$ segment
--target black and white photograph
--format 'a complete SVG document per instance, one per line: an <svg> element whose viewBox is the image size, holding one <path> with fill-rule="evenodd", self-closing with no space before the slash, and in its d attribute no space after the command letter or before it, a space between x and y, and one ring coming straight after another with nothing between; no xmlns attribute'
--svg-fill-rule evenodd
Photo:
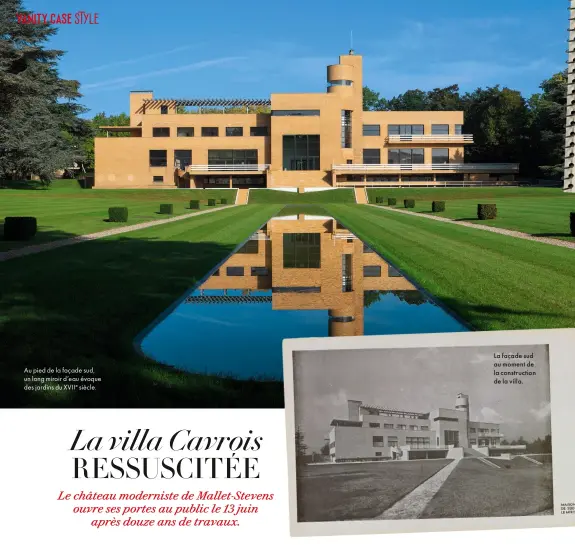
<svg viewBox="0 0 575 545"><path fill-rule="evenodd" d="M506 345L367 349L363 350L320 350L293 352L294 443L296 476L297 522L309 522L539 516L554 515L549 350L547 345Z"/></svg>

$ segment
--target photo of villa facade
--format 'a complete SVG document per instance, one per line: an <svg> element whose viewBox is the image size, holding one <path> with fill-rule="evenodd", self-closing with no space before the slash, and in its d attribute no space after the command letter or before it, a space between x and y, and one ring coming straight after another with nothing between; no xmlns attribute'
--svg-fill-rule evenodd
<svg viewBox="0 0 575 545"><path fill-rule="evenodd" d="M469 396L460 392L455 399L454 408L441 408L433 409L426 413L421 413L372 405L355 400L348 400L349 419L345 420L337 419L332 420L329 434L330 460L336 462L362 461L391 459L398 460L432 459L437 458L460 458L466 456L494 456L512 453L518 454L525 450L525 445L500 445L504 436L500 431L501 423L471 421L469 415Z"/></svg>
<svg viewBox="0 0 575 545"><path fill-rule="evenodd" d="M320 93L272 93L270 99L187 99L155 98L152 91L134 91L130 93L130 126L104 126L107 136L95 138L95 188L226 188L266 188L299 191L336 188L404 184L429 184L451 181L512 181L520 166L512 163L465 163L465 146L473 144L473 135L464 133L464 116L462 111L363 111L362 57L350 51L348 55L340 55L338 64L327 66L327 91ZM107 137L115 135L127 136L123 138Z"/></svg>

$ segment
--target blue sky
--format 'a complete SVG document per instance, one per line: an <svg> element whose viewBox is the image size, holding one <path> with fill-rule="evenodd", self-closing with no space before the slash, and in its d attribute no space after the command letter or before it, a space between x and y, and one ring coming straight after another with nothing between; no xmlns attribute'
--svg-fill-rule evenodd
<svg viewBox="0 0 575 545"><path fill-rule="evenodd" d="M354 50L364 56L364 83L389 98L411 88L427 89L459 83L463 91L499 83L520 90L527 95L537 92L540 82L565 67L569 2L557 0L483 0L479 2L456 0L371 1L357 0L348 2L319 0L261 1L254 0L207 2L188 0L153 1L147 0L25 0L25 8L41 13L86 11L99 13L99 25L62 25L51 46L67 51L60 65L61 76L82 82L83 103L91 109L90 116L98 112L117 113L128 110L128 91L150 89L159 97L268 97L271 92L321 92L325 90L325 66L336 63L339 54L347 53L352 30Z"/></svg>

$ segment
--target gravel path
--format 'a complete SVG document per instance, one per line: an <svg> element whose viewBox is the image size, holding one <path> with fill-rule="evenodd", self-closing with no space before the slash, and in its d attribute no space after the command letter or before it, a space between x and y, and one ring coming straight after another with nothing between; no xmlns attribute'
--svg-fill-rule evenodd
<svg viewBox="0 0 575 545"><path fill-rule="evenodd" d="M201 215L215 212L232 206L223 207L191 213L165 219L149 221L129 226L121 227L73 237L69 238L61 239L51 242L28 246L4 252L0 252L0 262L7 261L15 258L38 253L58 248L72 245L91 240L108 237L114 235L144 229L150 227L174 222Z"/></svg>
<svg viewBox="0 0 575 545"><path fill-rule="evenodd" d="M418 519L424 511L427 506L443 485L447 479L456 467L461 459L455 459L432 476L381 514L374 519L379 520Z"/></svg>
<svg viewBox="0 0 575 545"><path fill-rule="evenodd" d="M496 233L516 238L524 239L551 245L563 247L571 249L575 249L575 242L573 242L546 237L540 237L517 231L472 223L465 221L458 221L443 217L409 211L395 208L378 206L370 203L370 206L394 212L426 218L441 222L450 223L463 226Z"/></svg>

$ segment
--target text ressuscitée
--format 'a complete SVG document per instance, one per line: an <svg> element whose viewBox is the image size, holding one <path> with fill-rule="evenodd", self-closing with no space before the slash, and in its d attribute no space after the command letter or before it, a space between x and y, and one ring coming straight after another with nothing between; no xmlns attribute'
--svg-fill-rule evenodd
<svg viewBox="0 0 575 545"><path fill-rule="evenodd" d="M70 450L88 452L104 450L130 452L158 452L166 448L175 453L213 451L215 456L175 457L74 457L74 478L117 479L170 479L174 478L189 479L218 479L259 478L258 458L246 454L259 451L263 440L260 436L254 437L251 429L247 436L224 437L214 437L194 436L192 430L183 429L175 432L166 442L163 436L154 435L147 429L128 430L126 435L106 438L99 436L87 436L81 428L76 434ZM218 456L221 451L227 455Z"/></svg>

